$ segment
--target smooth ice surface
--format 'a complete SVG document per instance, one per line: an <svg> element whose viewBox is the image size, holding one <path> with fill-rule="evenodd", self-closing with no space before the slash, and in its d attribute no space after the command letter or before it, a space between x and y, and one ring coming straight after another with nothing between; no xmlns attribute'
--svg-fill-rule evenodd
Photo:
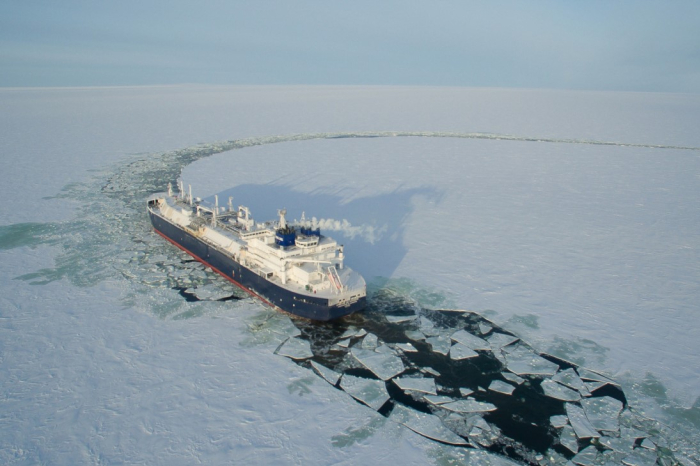
<svg viewBox="0 0 700 466"><path fill-rule="evenodd" d="M416 411L404 406L400 404L396 404L393 409L389 418L393 421L404 425L415 432L426 437L446 443L456 445L468 445L467 441L460 437L444 426L441 420L437 416Z"/></svg>
<svg viewBox="0 0 700 466"><path fill-rule="evenodd" d="M361 348L353 347L351 351L352 356L356 358L361 364L382 380L388 380L406 370L401 358L390 352L380 352L377 350L369 350Z"/></svg>
<svg viewBox="0 0 700 466"><path fill-rule="evenodd" d="M385 402L389 400L389 396L384 382L378 380L361 378L345 374L341 377L340 385L343 390L354 398L372 408L378 410L383 406Z"/></svg>
<svg viewBox="0 0 700 466"><path fill-rule="evenodd" d="M433 351L440 354L446 355L449 353L451 346L451 342L449 337L445 336L435 336L426 338L426 342L431 345Z"/></svg>

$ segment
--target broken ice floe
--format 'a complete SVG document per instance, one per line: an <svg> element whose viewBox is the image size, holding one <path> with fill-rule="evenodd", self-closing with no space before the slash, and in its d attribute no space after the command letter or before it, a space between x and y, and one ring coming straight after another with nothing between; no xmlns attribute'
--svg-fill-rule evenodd
<svg viewBox="0 0 700 466"><path fill-rule="evenodd" d="M396 343L392 345L394 348L404 352L418 352L417 348L410 343Z"/></svg>
<svg viewBox="0 0 700 466"><path fill-rule="evenodd" d="M389 323L397 323L408 322L414 320L418 317L417 315L401 316L395 316L387 315L386 318Z"/></svg>
<svg viewBox="0 0 700 466"><path fill-rule="evenodd" d="M448 336L435 336L433 337L426 338L426 342L431 345L434 352L441 354L446 356L449 352L451 347L451 342Z"/></svg>
<svg viewBox="0 0 700 466"><path fill-rule="evenodd" d="M456 361L474 358L479 356L479 354L467 346L460 343L456 343L456 344L450 347L449 354L450 358Z"/></svg>
<svg viewBox="0 0 700 466"><path fill-rule="evenodd" d="M440 404L439 407L450 411L461 413L477 413L494 411L497 407L490 403L479 401L469 398L456 401Z"/></svg>
<svg viewBox="0 0 700 466"><path fill-rule="evenodd" d="M520 376L527 375L552 376L560 369L558 365L541 357L522 346L519 346L505 355L508 370Z"/></svg>
<svg viewBox="0 0 700 466"><path fill-rule="evenodd" d="M579 439L595 438L599 438L600 435L591 424L584 412L582 408L571 403L566 403L566 412L570 423Z"/></svg>
<svg viewBox="0 0 700 466"><path fill-rule="evenodd" d="M293 337L286 340L277 350L277 354L297 360L308 359L314 356L308 341L298 338Z"/></svg>
<svg viewBox="0 0 700 466"><path fill-rule="evenodd" d="M468 445L467 441L444 426L443 422L437 416L413 410L400 404L396 404L389 417L393 421L404 425L413 431L428 438L436 440L444 443L456 445Z"/></svg>
<svg viewBox="0 0 700 466"><path fill-rule="evenodd" d="M551 380L558 382L578 392L584 396L588 396L591 394L585 384L572 368L568 368L559 372L553 376Z"/></svg>
<svg viewBox="0 0 700 466"><path fill-rule="evenodd" d="M405 391L419 392L428 394L437 395L436 387L434 379L430 378L416 377L397 377L392 380L399 388Z"/></svg>
<svg viewBox="0 0 700 466"><path fill-rule="evenodd" d="M511 395L515 388L514 386L499 380L495 380L490 383L488 390L499 393L507 395Z"/></svg>
<svg viewBox="0 0 700 466"><path fill-rule="evenodd" d="M342 374L332 370L314 361L311 361L310 364L319 375L325 380L332 385L335 386L340 378Z"/></svg>
<svg viewBox="0 0 700 466"><path fill-rule="evenodd" d="M563 401L578 401L581 397L578 392L556 382L551 379L546 379L542 381L541 386L546 396Z"/></svg>
<svg viewBox="0 0 700 466"><path fill-rule="evenodd" d="M459 330L451 335L451 339L473 350L490 350L491 348L488 342L464 330Z"/></svg>
<svg viewBox="0 0 700 466"><path fill-rule="evenodd" d="M335 348L332 352L317 352L311 366L322 377L354 398L420 434L441 442L488 449L529 464L587 464L592 461L620 464L620 458L641 448L641 440L636 442L625 437L630 431L621 426L621 413L627 413L621 388L611 379L555 357L539 354L524 342L492 323L482 326L478 316L465 312L444 313L422 310L415 319L393 323L386 320L373 320L370 309L363 325L348 332L339 331L328 323L328 344L313 344L312 348ZM591 384L613 385L617 390L592 393ZM315 329L308 334L325 335L318 332L319 324L313 324ZM359 327L367 332L358 340ZM348 348L336 346L339 341ZM655 454L657 450L643 449Z"/></svg>
<svg viewBox="0 0 700 466"><path fill-rule="evenodd" d="M351 351L352 356L375 375L382 380L388 380L403 372L405 368L400 357L397 356L391 352L382 351L378 348L376 351L353 347Z"/></svg>
<svg viewBox="0 0 700 466"><path fill-rule="evenodd" d="M340 386L344 391L359 401L378 411L390 398L384 382L373 379L368 379L344 374L341 379Z"/></svg>
<svg viewBox="0 0 700 466"><path fill-rule="evenodd" d="M564 425L560 435L559 441L561 445L574 454L578 453L578 439L572 427L568 425Z"/></svg>
<svg viewBox="0 0 700 466"><path fill-rule="evenodd" d="M563 415L556 415L551 417L550 418L550 422L553 427L557 428L561 428L567 425L568 424L568 420L567 416Z"/></svg>
<svg viewBox="0 0 700 466"><path fill-rule="evenodd" d="M348 347L355 345L363 330L376 332L382 340L395 347L397 343L412 343L419 351L415 353L403 351L401 357L406 360L407 373L429 375L439 378L435 391L446 399L456 401L462 394L480 387L491 387L490 383L500 375L508 381L522 385L518 390L518 399L522 391L523 404L537 403L542 397L529 397L540 385L539 380L552 377L554 381L580 393L585 398L596 398L596 393L610 393L610 390L598 390L610 384L622 392L621 388L608 377L575 366L568 375L561 370L552 375L542 372L522 372L520 377L506 372L509 365L517 373L518 361L514 361L510 349L519 339L476 314L462 311L452 312L444 320L440 312L421 309L414 305L408 306L413 314L421 318L394 323L373 316L371 308L377 299L372 298L368 312L359 318L362 322L352 335L347 335ZM140 219L143 215L143 193L163 189L167 180L176 178L184 165L203 156L256 143L265 142L264 138L256 141L232 141L219 146L197 147L159 155L149 154L142 164L131 165L111 176L106 185L100 184L111 197L119 197L128 207L122 212L129 221L123 223L133 229L126 231L117 223L115 233L110 233L109 240L134 233L133 227L143 228ZM176 251L165 254L149 254L160 247L161 241L150 240L149 235L137 234L138 242L126 243L127 249L115 256L120 273L148 286L167 287L193 292L198 288L200 294L192 296L209 300L216 297L216 291L206 296L208 284L212 283L213 274L197 263L183 260L186 256ZM443 424L454 426L452 432L464 439L472 431L476 443L520 462L546 464L542 455L528 454L529 449L534 448L527 438L511 439L502 434L498 424L521 422L523 426L533 426L531 436L537 437L536 424L542 419L528 418L528 411L520 411L513 397L496 396L513 401L501 406L493 399L495 405L499 408L495 413L508 413L500 418L485 413L478 423L470 423L467 416L443 410L426 402L419 406L420 410L433 410L438 415L447 415ZM621 416L628 425L621 425L619 433L603 430L595 444L602 450L594 459L602 461L610 457L607 453L622 455L618 450L608 449L602 445L612 445L625 451L623 464L655 464L676 464L675 460L668 460L651 448L650 434L630 426L635 425L641 429L649 429L623 406ZM454 372L456 361L445 357L446 351L441 353L422 343L426 337L448 336L462 330L487 339L493 357L478 358L463 366L485 365L480 373L475 371L473 380ZM349 352L349 348L336 347L338 332L328 332L334 336L326 346L313 338L311 346L316 360L296 359L297 363L310 367L331 383L345 370L343 355ZM376 406L387 391L383 381L364 379L354 384L350 374L345 374L342 389L351 392L360 385L376 389L378 396L372 400L368 393L355 398L364 403L369 399ZM308 356L304 346L291 351L301 340L284 328L266 330L282 338L293 337L280 347L280 354ZM562 405L572 405L549 397L543 406L530 406L535 411L554 405L554 411L546 411L543 419L550 419L550 414L564 412ZM586 454L590 453L593 441L584 437L578 441ZM90 281L94 270L88 267L77 280ZM566 378L577 373L584 384L583 388ZM489 400L492 394L491 390L477 392L480 399ZM559 458L550 448L543 457ZM587 462L586 455L575 456L579 464ZM592 422L592 426L601 427L597 422L608 422L608 417ZM692 464L692 460L687 460L680 455L680 464ZM410 341L397 341L396 335L404 336ZM475 458L484 459L475 450L470 450ZM139 179L146 187L134 188ZM573 460L574 454L567 451L566 459ZM684 456L692 456L693 452L686 449ZM423 435L430 438L431 434L423 429ZM596 418L588 410L583 414ZM115 203L109 202L109 208L113 210ZM559 439L554 431L552 441ZM99 229L100 236L105 233L104 229ZM578 425L575 418L570 424ZM566 430L566 423L559 429ZM494 464L509 463L505 460ZM105 255L101 248L100 257ZM392 384L392 391L398 390ZM509 353L504 356L502 349ZM468 326L464 323L471 319ZM280 139L270 138L274 142ZM69 248L76 251L81 248Z"/></svg>
<svg viewBox="0 0 700 466"><path fill-rule="evenodd" d="M378 344L378 337L372 333L368 333L363 339L361 345L362 348L367 349L373 349L377 348Z"/></svg>
<svg viewBox="0 0 700 466"><path fill-rule="evenodd" d="M620 430L619 420L619 416L623 408L623 403L618 400L608 396L603 397L587 398L580 401L587 418L592 426L598 431L616 432Z"/></svg>
<svg viewBox="0 0 700 466"><path fill-rule="evenodd" d="M598 454L598 450L593 446L588 446L582 450L577 453L571 461L575 464L581 466L595 466Z"/></svg>

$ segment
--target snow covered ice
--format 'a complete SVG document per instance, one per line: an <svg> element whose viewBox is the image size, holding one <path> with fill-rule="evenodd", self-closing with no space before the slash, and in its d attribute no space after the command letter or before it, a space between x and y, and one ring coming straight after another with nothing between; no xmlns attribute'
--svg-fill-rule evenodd
<svg viewBox="0 0 700 466"><path fill-rule="evenodd" d="M595 401L622 390L629 403L617 417L617 404L566 409L565 458L581 464L610 456L588 445L573 453L570 430L584 439L598 437L601 445L635 445L613 464L644 464L662 457L697 463L700 348L696 336L700 235L697 174L699 99L689 95L526 91L473 89L341 88L334 89L177 86L160 88L0 90L3 113L3 197L0 248L3 291L0 306L0 418L0 463L13 464L149 463L156 464L226 463L233 457L246 463L367 463L389 454L397 462L439 463L436 458L464 459L464 448L438 443L394 423L347 395L378 405L389 381L356 377L376 388L375 397L345 373L337 387L315 374L338 380L314 359L324 350L331 359L364 343L359 332L347 336L347 348L321 345L282 316L233 289L221 286L217 277L150 233L142 205L146 196L182 175L201 198L234 188L237 201L252 195L260 213L294 205L321 219L333 219L356 268L368 276L395 279L397 292L428 309L477 309L491 320L455 329L424 317L392 317L389 323L419 351L393 353L405 367L400 380L416 374L434 374L437 393L457 404L460 387L488 397L489 393L461 383L446 387L450 364L492 364L480 386L487 389L496 375L504 364L520 377L519 391L544 378ZM462 330L489 343L480 358L450 360L451 335ZM483 444L499 445L502 433L493 426L500 409L484 414L485 426L468 426ZM273 353L285 341L303 351L299 362ZM508 462L501 453L479 451L474 457L495 464ZM640 445L658 431L668 446L655 450ZM545 353L578 364L576 370L541 357ZM307 171L309 161L326 160L316 173ZM428 355L433 368L419 364ZM522 350L518 338L533 346Z"/></svg>

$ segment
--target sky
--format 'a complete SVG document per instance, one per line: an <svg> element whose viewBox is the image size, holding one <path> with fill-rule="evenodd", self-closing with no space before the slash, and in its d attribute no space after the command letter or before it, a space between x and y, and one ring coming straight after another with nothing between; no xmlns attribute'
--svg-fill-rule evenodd
<svg viewBox="0 0 700 466"><path fill-rule="evenodd" d="M700 2L689 0L662 2L645 0L533 1L502 0L488 1L423 1L405 0L334 2L317 0L283 1L137 1L101 2L72 0L52 1L3 0L0 4L0 87L117 86L197 83L210 84L407 85L573 89L656 92L700 92Z"/></svg>

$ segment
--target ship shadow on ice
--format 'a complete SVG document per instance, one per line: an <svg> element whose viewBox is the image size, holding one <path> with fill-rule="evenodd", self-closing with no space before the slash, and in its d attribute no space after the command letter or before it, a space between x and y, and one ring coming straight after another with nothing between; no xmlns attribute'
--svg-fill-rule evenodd
<svg viewBox="0 0 700 466"><path fill-rule="evenodd" d="M670 449L657 448L658 433L630 408L621 386L607 376L546 353L539 353L516 335L474 312L427 309L389 289L378 289L369 296L367 312L355 314L334 322L323 323L292 319L300 334L288 339L277 348L277 354L288 357L361 403L417 433L438 442L500 455L524 464L563 464L570 460L577 464L655 464L676 464Z"/></svg>
<svg viewBox="0 0 700 466"><path fill-rule="evenodd" d="M230 196L235 209L240 203L250 208L255 219L260 221L276 218L278 209L286 208L288 220L299 220L304 212L306 220L316 218L324 235L329 236L345 246L346 264L366 277L391 276L407 253L403 240L405 223L413 211L413 201L416 196L422 196L438 203L442 195L437 189L431 187L409 188L369 197L356 198L344 203L341 193L331 193L320 190L309 192L298 191L289 186L273 184L257 185L245 184L228 189L217 194L220 206L226 206ZM214 195L203 200L214 204Z"/></svg>

